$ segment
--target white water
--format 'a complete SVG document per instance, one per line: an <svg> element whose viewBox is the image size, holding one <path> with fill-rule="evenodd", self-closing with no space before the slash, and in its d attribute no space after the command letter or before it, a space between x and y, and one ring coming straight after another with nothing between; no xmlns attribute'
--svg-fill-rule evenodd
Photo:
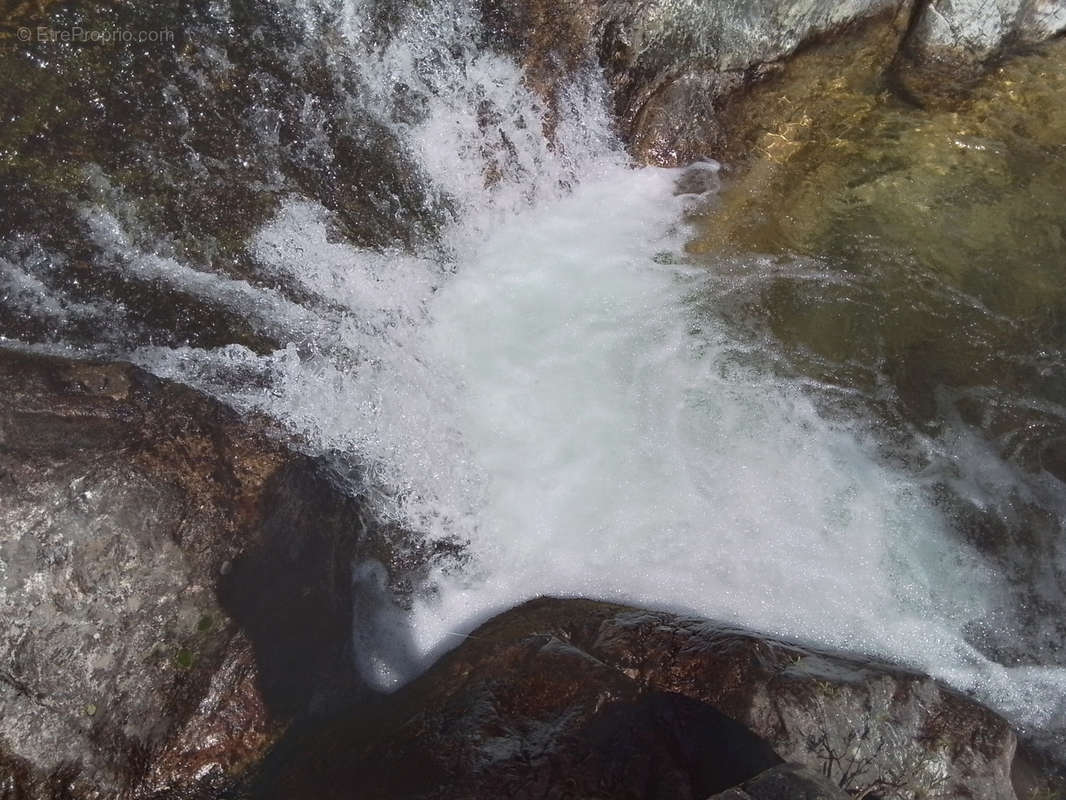
<svg viewBox="0 0 1066 800"><path fill-rule="evenodd" d="M805 641L897 658L974 692L1023 724L1046 725L1063 716L1066 675L1060 668L1005 668L988 661L965 642L967 624L1011 616L1004 582L961 544L911 476L880 465L858 431L822 420L800 387L743 366L725 325L687 303L707 276L676 263L686 234L681 219L687 198L673 195L677 172L628 168L614 141L595 74L563 96L554 141L542 134L542 102L523 86L519 69L504 58L472 49L476 24L462 3L426 3L391 42L368 53L364 8L355 2L331 8L308 2L301 10L307 26L340 26L337 71L355 70L369 91L357 99L391 120L390 86L399 80L427 89L427 111L417 123L392 123L432 185L455 200L459 213L431 253L369 252L330 239L328 212L296 196L248 243L265 277L291 279L317 299L303 306L277 293L136 250L115 213L99 206L84 210L97 244L132 276L160 281L241 312L256 327L293 344L265 357L236 346L215 350L142 348L133 357L155 371L197 385L243 409L269 412L323 451L340 449L360 457L381 497L379 511L422 536L467 540L471 562L459 572L439 569L408 612L394 609L362 633L360 657L366 675L388 687L410 678L437 653L494 612L541 594L579 595L682 610ZM473 109L487 101L502 121L484 127ZM484 173L491 164L501 178L487 187Z"/></svg>
<svg viewBox="0 0 1066 800"><path fill-rule="evenodd" d="M235 347L215 355L176 350L141 353L155 370L212 388L238 405L272 413L322 446L357 452L391 495L381 509L425 536L468 539L472 562L458 574L441 569L408 613L393 609L360 637L363 670L382 686L397 686L492 613L541 594L596 597L691 612L782 636L898 659L971 690L1022 722L1047 725L1061 700L1066 679L1061 669L1005 668L983 658L963 637L966 624L1000 614L1010 601L997 576L959 542L912 477L879 465L858 434L823 421L798 387L740 366L726 330L706 314L697 318L685 301L707 278L701 271L658 263L681 246L685 230L678 225L686 198L674 196L675 171L627 168L611 160L573 191L509 215L490 233L459 227L452 241L458 267L448 278L427 262L397 260L404 286L381 282L375 256L325 241L305 203L289 207L259 236L259 251L275 269L299 269L290 259L297 242L304 253L307 281L354 308L403 303L406 322L358 341L370 360L356 369L291 349L263 359ZM236 366L268 377L270 393L227 385Z"/></svg>

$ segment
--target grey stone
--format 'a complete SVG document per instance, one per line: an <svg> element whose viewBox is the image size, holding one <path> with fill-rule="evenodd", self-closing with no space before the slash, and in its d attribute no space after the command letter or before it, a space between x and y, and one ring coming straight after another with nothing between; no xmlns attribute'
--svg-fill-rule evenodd
<svg viewBox="0 0 1066 800"><path fill-rule="evenodd" d="M794 764L783 764L765 771L743 785L743 790L751 800L848 800L851 796L830 780L808 768Z"/></svg>
<svg viewBox="0 0 1066 800"><path fill-rule="evenodd" d="M983 62L998 54L1006 44L1041 42L1066 30L1066 0L935 0L922 9L910 42L911 49L920 57L956 62Z"/></svg>

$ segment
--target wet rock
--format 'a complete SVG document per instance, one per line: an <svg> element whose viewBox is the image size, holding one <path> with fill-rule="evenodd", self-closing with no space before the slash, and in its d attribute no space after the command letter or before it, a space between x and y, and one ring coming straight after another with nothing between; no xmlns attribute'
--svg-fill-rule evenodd
<svg viewBox="0 0 1066 800"><path fill-rule="evenodd" d="M268 761L250 795L258 797L345 797L418 798L441 797L612 797L701 798L746 779L781 761L767 744L711 706L676 693L650 691L550 631L527 630L514 637L476 634L470 640L477 656L464 647L403 693L369 708L364 704L331 724L289 739Z"/></svg>
<svg viewBox="0 0 1066 800"><path fill-rule="evenodd" d="M304 30L297 9L256 0L228 3L171 3L152 0L135 4L19 2L0 26L0 194L19 200L0 207L0 335L25 341L115 345L115 351L159 345L213 347L236 344L267 353L292 340L279 319L253 319L226 289L271 288L296 301L309 301L297 284L262 272L248 237L276 214L282 199L295 193L329 209L331 234L371 248L422 246L433 241L448 211L447 200L429 185L393 130L351 99L361 91L343 83L326 37ZM166 34L146 47L72 46L16 37L16 31L140 31ZM142 264L163 265L163 272L196 269L196 284L172 281Z"/></svg>
<svg viewBox="0 0 1066 800"><path fill-rule="evenodd" d="M237 774L260 757L277 736L282 715L272 713L264 699L253 647L242 634L236 634L229 644L222 661L210 677L208 685L193 712L179 722L163 744L154 752L139 790L142 795L167 795L194 785L203 797L213 790L226 788L231 776Z"/></svg>
<svg viewBox="0 0 1066 800"><path fill-rule="evenodd" d="M893 33L883 62L890 62L908 25L911 0L856 0L846 3L828 3L811 0L757 4L743 0L725 3L629 2L595 3L585 0L548 4L536 1L484 0L486 24L495 44L520 55L535 87L551 98L572 70L588 63L604 67L614 94L615 111L635 157L650 164L675 165L719 154L731 136L737 103L747 88L781 71L781 62L803 47L837 35L867 38L871 26L879 32L887 25Z"/></svg>
<svg viewBox="0 0 1066 800"><path fill-rule="evenodd" d="M709 800L843 800L852 797L823 776L808 768L790 764L785 764L767 770L744 784L714 796Z"/></svg>
<svg viewBox="0 0 1066 800"><path fill-rule="evenodd" d="M905 73L909 88L922 95L937 94L965 85L980 75L984 68L1011 48L1045 41L1066 30L1066 1L1058 0L934 0L922 6L907 44L908 68Z"/></svg>
<svg viewBox="0 0 1066 800"><path fill-rule="evenodd" d="M1017 739L1007 723L991 711L943 687L927 677L840 655L826 654L714 627L704 622L648 612L620 611L603 621L590 650L597 657L626 670L646 684L707 701L768 740L782 758L819 770L849 792L907 796L940 794L953 797L1013 798L1010 775Z"/></svg>
<svg viewBox="0 0 1066 800"><path fill-rule="evenodd" d="M808 772L789 770L755 776L785 759L824 776L830 784L853 795L911 798L934 796L1014 800L1010 774L1017 741L1013 732L999 716L921 675L763 639L698 620L589 601L541 599L502 614L478 629L419 680L378 706L362 705L313 730L291 734L268 758L250 791L254 797L349 797L357 788L360 797L705 797L756 778L742 790L754 797L803 796L837 796ZM796 789L796 795L780 795L782 785Z"/></svg>
<svg viewBox="0 0 1066 800"><path fill-rule="evenodd" d="M255 538L233 563L230 572L220 577L217 590L223 606L254 644L259 688L268 707L284 717L297 716L359 689L353 656L354 609L353 562L362 547L374 550L369 541L368 524L359 505L344 492L328 469L310 468L303 459L295 459L284 467L274 479Z"/></svg>
<svg viewBox="0 0 1066 800"><path fill-rule="evenodd" d="M283 447L259 422L246 420L193 390L160 381L128 365L85 363L0 351L0 535L0 796L21 798L138 796L196 786L198 796L225 783L261 754L290 718L325 696L345 694L353 689L351 563L361 531L358 505L334 485L318 464Z"/></svg>
<svg viewBox="0 0 1066 800"><path fill-rule="evenodd" d="M737 159L743 151L737 144L772 125L751 89L790 73L793 56L830 43L849 42L865 68L865 80L905 90L912 100L969 88L987 65L1020 46L1044 41L1066 30L1065 0L939 0L925 4L907 0L856 0L844 4L803 0L757 3L735 0L726 3L657 1L599 3L583 0L547 4L541 0L483 0L488 44L517 55L523 62L530 81L552 104L575 71L591 64L604 69L613 93L615 112L632 154L642 162L672 166L708 157ZM829 82L841 73L835 71L821 76Z"/></svg>

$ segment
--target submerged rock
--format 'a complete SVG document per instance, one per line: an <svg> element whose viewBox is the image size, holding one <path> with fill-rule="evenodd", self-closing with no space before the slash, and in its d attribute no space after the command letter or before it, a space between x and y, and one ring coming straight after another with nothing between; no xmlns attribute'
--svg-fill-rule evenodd
<svg viewBox="0 0 1066 800"><path fill-rule="evenodd" d="M1066 566L1060 559L1064 466L1058 455L1066 435L1060 372L1066 292L1062 277L1066 213L1060 200L1066 176L1066 40L1057 40L995 68L950 109L917 107L862 81L864 66L848 67L847 48L838 43L794 58L788 79L754 89L751 96L768 120L747 143L753 155L745 172L728 178L687 249L713 276L702 294L738 336L771 345L777 374L811 381L811 397L831 416L869 420L882 454L920 475L956 535L1009 579L1010 596L997 615L973 621L968 639L1000 664L1062 666L1066 601Z"/></svg>
<svg viewBox="0 0 1066 800"><path fill-rule="evenodd" d="M359 506L333 485L316 462L283 448L264 428L190 389L160 381L128 365L83 363L0 351L0 499L0 795L6 798L142 796L179 787L221 785L259 755L292 716L354 687L351 561L361 534Z"/></svg>
<svg viewBox="0 0 1066 800"><path fill-rule="evenodd" d="M832 785L853 795L907 798L940 796L1013 800L1011 770L1017 741L1008 724L992 712L918 674L758 638L703 621L591 601L541 599L502 614L478 629L419 680L377 707L362 706L308 732L295 732L271 754L250 791L255 797L501 797L703 798L749 780L739 797L809 797L838 797L807 771L764 772L785 759L820 773ZM784 783L795 794L772 793Z"/></svg>

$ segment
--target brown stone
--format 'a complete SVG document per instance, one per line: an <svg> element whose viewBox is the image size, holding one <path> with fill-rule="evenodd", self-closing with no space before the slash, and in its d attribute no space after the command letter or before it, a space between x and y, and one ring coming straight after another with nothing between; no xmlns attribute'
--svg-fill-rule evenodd
<svg viewBox="0 0 1066 800"><path fill-rule="evenodd" d="M153 378L130 365L79 362L0 350L0 571L0 797L9 798L142 796L182 786L221 787L261 754L292 717L330 696L354 690L351 560L362 531L360 508L335 486L320 464L285 447L263 421L247 420L196 391Z"/></svg>
<svg viewBox="0 0 1066 800"><path fill-rule="evenodd" d="M698 620L584 600L541 599L522 605L484 624L415 683L377 706L360 705L309 732L290 736L264 764L252 794L269 797L463 798L502 797L703 798L755 777L779 758L809 768L851 795L964 797L1015 800L1010 778L1017 738L1004 719L927 677L848 656L820 653ZM766 793L784 779L764 777Z"/></svg>

